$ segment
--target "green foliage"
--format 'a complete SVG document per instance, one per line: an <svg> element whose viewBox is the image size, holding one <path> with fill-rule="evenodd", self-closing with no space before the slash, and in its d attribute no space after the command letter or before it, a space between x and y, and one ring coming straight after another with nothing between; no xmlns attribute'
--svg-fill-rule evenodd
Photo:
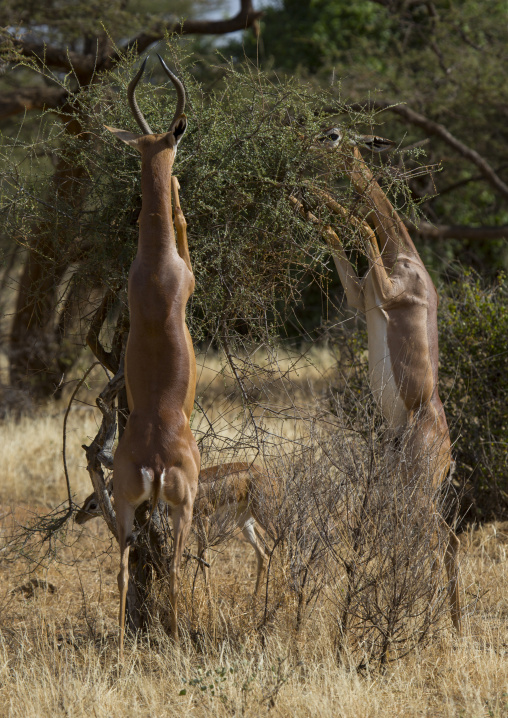
<svg viewBox="0 0 508 718"><path fill-rule="evenodd" d="M346 58L350 61L369 60L364 54L373 42L378 47L377 60L389 41L391 21L385 10L369 0L352 3L347 0L286 0L279 6L266 8L262 23L262 55L276 67L288 71L301 67L312 73ZM258 51L255 39L247 34L243 46L249 57L256 58ZM231 44L230 49L234 51L235 47Z"/></svg>
<svg viewBox="0 0 508 718"><path fill-rule="evenodd" d="M467 486L462 508L470 511L470 516L484 521L505 516L508 512L508 468L506 459L508 446L508 384L506 370L508 355L508 283L505 275L500 275L495 285L487 286L470 270L462 272L441 294L440 321L440 393L444 402L452 437L455 441L454 454L457 461L458 478Z"/></svg>
<svg viewBox="0 0 508 718"><path fill-rule="evenodd" d="M334 188L343 205L351 202L349 184L341 188L342 176L340 154L310 149L323 123L315 109L330 103L330 97L293 81L272 82L255 70L227 68L218 91L206 96L190 73L190 65L173 44L173 64L186 82L189 99L189 129L180 144L174 170L180 181L182 207L187 218L189 241L197 288L189 306L189 324L194 341L225 335L245 334L269 340L301 299L302 288L320 279L324 245L315 229L295 213L288 196L305 194L307 181ZM126 101L126 87L135 70L132 59L75 96L72 115L83 130L77 134L66 133L46 119L38 141L30 144L4 139L3 199L10 198L5 228L12 236L29 236L35 225L46 237L45 253L74 268L70 282L91 290L106 286L120 293L125 286L128 270L136 250L138 213L140 206L140 160L138 152L118 142L103 125L138 131ZM148 81L141 82L137 91L138 102L154 132L166 132L173 114L174 96L160 75L154 79L156 87ZM72 175L64 192L48 185L48 176L38 174L38 159L51 153L54 161L72 164ZM385 173L395 191L405 193L404 179L393 180ZM368 119L352 113L349 126ZM13 149L25 155L13 163ZM18 167L28 168L22 177Z"/></svg>
<svg viewBox="0 0 508 718"><path fill-rule="evenodd" d="M212 670L210 669L205 672L202 668L197 668L195 677L188 680L182 679L183 684L187 683L190 690L194 688L204 693L207 693L212 699L216 696L223 702L227 703L227 699L223 692L223 684L236 670L232 667L228 669L224 666ZM179 692L179 695L187 695L187 689L185 688Z"/></svg>

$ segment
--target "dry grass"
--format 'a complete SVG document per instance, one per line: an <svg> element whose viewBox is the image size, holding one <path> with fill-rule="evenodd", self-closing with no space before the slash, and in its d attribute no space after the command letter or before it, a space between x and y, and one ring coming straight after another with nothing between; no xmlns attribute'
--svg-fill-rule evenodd
<svg viewBox="0 0 508 718"><path fill-rule="evenodd" d="M475 718L508 716L508 524L492 524L462 535L463 600L469 605L463 638L457 639L447 625L424 647L389 665L384 673L358 673L336 663L327 611L317 608L296 638L282 611L268 631L261 635L250 601L256 567L254 554L247 544L235 538L218 548L213 563L213 616L209 612L201 576L195 577L195 564L188 563L183 570L182 645L178 651L156 626L148 639L130 643L123 672L118 673L116 633L117 589L117 550L102 521L94 520L81 529L70 524L56 543L56 557L45 568L6 551L0 554L0 606L0 716L83 716L101 718L163 716L362 716L433 716ZM0 425L4 462L0 514L0 534L4 545L13 531L33 515L66 500L61 458L63 407L51 406L49 412ZM81 408L70 413L67 437L67 458L74 491L81 500L90 490L82 446L96 433L98 417L93 409ZM235 390L222 364L209 362L201 374L200 390L208 409L220 416L223 389ZM318 390L324 375L313 366L303 366L297 381L303 398L308 387ZM218 429L226 436L234 433L243 420L238 404ZM292 438L298 433L297 422L288 422L283 431ZM32 590L26 584L32 576L41 579L40 586ZM210 448L206 463L211 463L214 455ZM277 390L284 395L283 380Z"/></svg>
<svg viewBox="0 0 508 718"><path fill-rule="evenodd" d="M246 631L242 641L206 642L198 648L185 631L181 651L177 651L163 635L152 634L152 646L142 642L130 644L123 673L118 676L115 633L116 593L116 551L111 559L110 542L101 522L85 530L78 543L75 529L68 536L69 545L63 552L75 564L71 567L53 566L46 578L59 589L52 595L39 588L34 598L25 598L22 593L9 594L14 585L6 567L1 567L4 591L0 678L0 715L13 716L73 716L122 717L209 715L356 716L493 716L501 718L508 714L506 565L485 552L485 538L494 554L504 546L499 530L494 538L489 527L468 538L468 551L463 560L464 580L488 590L468 624L465 637L457 640L449 631L436 638L430 646L391 666L384 675L357 674L335 664L326 629L326 620L318 614L296 645L281 630L272 633L263 649L254 632ZM248 614L248 596L255 568L249 550L241 543L232 541L217 562L220 566L220 610Z"/></svg>

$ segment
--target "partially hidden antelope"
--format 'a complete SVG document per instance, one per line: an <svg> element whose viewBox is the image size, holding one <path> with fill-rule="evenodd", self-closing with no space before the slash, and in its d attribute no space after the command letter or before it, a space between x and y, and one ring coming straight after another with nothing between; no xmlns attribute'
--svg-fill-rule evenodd
<svg viewBox="0 0 508 718"><path fill-rule="evenodd" d="M186 129L184 86L159 57L162 67L176 89L177 106L168 132L154 135L139 108L135 96L136 86L144 71L146 60L129 85L127 93L130 109L143 134L107 127L118 139L140 152L142 202L137 253L130 269L128 287L130 326L125 355L125 378L130 415L114 456L113 473L113 490L121 558L118 579L120 595L119 626L119 653L123 659L129 547L131 543L135 510L142 503L151 499L153 512L160 497L168 504L174 529L174 553L170 570L170 624L173 637L178 641L177 608L181 558L191 525L193 506L197 490L200 461L199 450L189 425L195 396L196 370L194 350L185 319L186 305L195 285L188 248L186 224L179 202L179 184L172 171L178 145ZM176 243L173 225L173 212L176 231Z"/></svg>
<svg viewBox="0 0 508 718"><path fill-rule="evenodd" d="M234 526L241 530L244 537L252 547L256 554L257 564L256 582L254 596L258 595L266 569L267 557L265 546L258 536L256 530L257 524L266 530L263 521L263 503L272 492L274 483L263 469L256 465L243 462L238 462L212 466L201 470L194 508L193 524L198 543L197 552L199 558L205 559L210 525L214 518L219 521L219 531L222 517L227 525L231 521ZM83 502L74 519L79 526L94 518L102 515L95 492L92 492ZM207 588L209 587L209 577L206 563L200 562Z"/></svg>
<svg viewBox="0 0 508 718"><path fill-rule="evenodd" d="M412 476L430 472L433 488L437 489L445 480L452 466L451 443L445 413L438 391L438 368L437 291L402 221L361 156L358 147L362 146L375 151L382 151L395 143L380 137L355 135L353 140L345 141L340 129L334 128L327 129L319 140L322 146L341 153L344 171L348 173L354 188L365 204L374 229L365 221L354 216L322 189L313 188L320 201L333 213L348 221L365 242L368 256L368 272L360 279L345 253L342 242L330 226L325 226L294 197L290 200L305 218L318 226L330 249L349 305L365 315L367 327L370 387L387 423L394 446L404 436L406 472ZM438 520L446 530L448 538L445 555L452 623L459 634L461 629L458 556L460 541L438 513Z"/></svg>

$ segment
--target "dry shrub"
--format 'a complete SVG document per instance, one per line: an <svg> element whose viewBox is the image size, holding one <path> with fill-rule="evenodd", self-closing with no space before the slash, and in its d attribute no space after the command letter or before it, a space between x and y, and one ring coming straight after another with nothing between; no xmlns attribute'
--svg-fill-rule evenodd
<svg viewBox="0 0 508 718"><path fill-rule="evenodd" d="M298 634L318 609L328 614L338 657L360 667L382 665L403 656L443 625L442 618L448 614L443 566L447 537L441 517L445 510L445 494L432 486L432 472L408 471L405 437L399 437L395 452L393 442L374 426L379 419L373 403L362 411L363 426L370 431L355 432L328 416L313 421L308 447L296 446L270 459L270 473L281 477L276 491L265 497L263 522L269 529L271 555L260 628L282 623Z"/></svg>
<svg viewBox="0 0 508 718"><path fill-rule="evenodd" d="M444 533L441 519L443 496L432 486L432 474L406 471L404 448L399 449L394 457L393 441L378 435L375 442L364 446L361 454L354 445L350 447L349 475L343 482L342 493L332 505L333 529L329 541L333 549L330 556L337 568L326 597L334 607L332 614L337 624L337 650L354 656L356 665L382 664L400 657L428 638L428 633L441 625L441 618L447 611L442 573L447 537Z"/></svg>

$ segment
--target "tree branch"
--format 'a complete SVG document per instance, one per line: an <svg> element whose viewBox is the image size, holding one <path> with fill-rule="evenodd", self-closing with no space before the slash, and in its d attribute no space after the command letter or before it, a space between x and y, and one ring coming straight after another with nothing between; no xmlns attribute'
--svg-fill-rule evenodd
<svg viewBox="0 0 508 718"><path fill-rule="evenodd" d="M100 305L95 313L89 328L86 339L87 344L96 358L108 369L113 373L119 370L116 364L117 357L113 357L111 352L107 352L102 345L99 339L100 332L105 321L108 313L112 305L116 298L115 290L109 289L105 294Z"/></svg>
<svg viewBox="0 0 508 718"><path fill-rule="evenodd" d="M87 460L87 469L104 518L113 535L118 538L115 513L112 506L108 489L105 482L102 464L108 468L113 468L113 448L117 431L116 414L114 406L114 400L125 386L124 366L122 362L118 370L97 398L96 403L103 416L100 428L90 446L83 445Z"/></svg>
<svg viewBox="0 0 508 718"><path fill-rule="evenodd" d="M408 229L429 238L438 240L451 238L458 239L484 240L501 239L508 238L508 225L498 226L499 227L487 226L478 227L446 225L436 225L426 222L421 222L417 225L413 224L409 222L405 222Z"/></svg>
<svg viewBox="0 0 508 718"><path fill-rule="evenodd" d="M5 119L9 117L25 111L38 110L45 108L54 109L61 106L65 101L67 97L67 92L57 87L21 87L11 92L3 93L0 97L0 119Z"/></svg>
<svg viewBox="0 0 508 718"><path fill-rule="evenodd" d="M508 186L496 173L487 161L477 152L464 144L450 133L444 126L418 113L404 105L392 105L388 102L378 101L373 101L364 104L356 103L350 107L356 111L365 111L366 109L383 111L387 110L399 115L407 122L421 128L429 134L437 136L461 155L476 165L485 179L508 200ZM332 107L326 110L332 112ZM335 107L333 114L337 112Z"/></svg>
<svg viewBox="0 0 508 718"><path fill-rule="evenodd" d="M71 51L67 48L58 47L41 43L27 41L20 39L14 43L21 55L35 61L42 66L58 70L64 70L69 72L73 72L81 83L86 84L89 82L97 65L95 54L86 55Z"/></svg>
<svg viewBox="0 0 508 718"><path fill-rule="evenodd" d="M251 27L257 31L257 22L264 12L254 10L252 6L252 0L240 0L240 10L234 17L224 20L179 20L175 15L168 20L159 22L149 30L138 35L121 48L119 52L106 54L98 58L95 52L91 54L82 54L70 51L69 49L21 40L14 42L22 56L34 59L52 69L59 69L73 72L82 84L87 84L91 81L94 71L110 69L124 53L135 48L139 54L152 44L162 39L166 33L187 34L226 34Z"/></svg>
<svg viewBox="0 0 508 718"><path fill-rule="evenodd" d="M477 175L471 176L458 181L439 189L439 196L451 192L459 188L467 185L471 183L483 181L484 177L478 173ZM508 164L502 164L495 169L496 173L507 168Z"/></svg>
<svg viewBox="0 0 508 718"><path fill-rule="evenodd" d="M252 27L257 31L257 21L263 16L263 11L254 11L251 0L240 0L240 9L237 15L229 19L216 21L212 20L190 20L179 21L176 17L165 23L160 24L148 32L142 33L127 44L125 51L136 46L139 54L151 44L163 38L166 32L184 35L189 34L227 34Z"/></svg>

